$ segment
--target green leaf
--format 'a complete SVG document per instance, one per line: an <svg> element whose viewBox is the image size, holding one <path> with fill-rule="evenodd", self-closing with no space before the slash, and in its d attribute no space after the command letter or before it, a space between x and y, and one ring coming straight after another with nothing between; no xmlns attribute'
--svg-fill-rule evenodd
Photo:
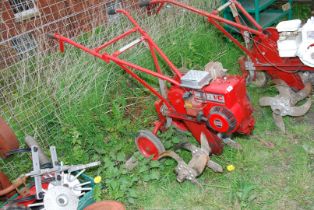
<svg viewBox="0 0 314 210"><path fill-rule="evenodd" d="M128 196L133 198L137 198L138 196L137 192L135 190L131 189L128 191Z"/></svg>
<svg viewBox="0 0 314 210"><path fill-rule="evenodd" d="M160 172L156 170L153 170L150 175L151 179L155 180L159 180L160 176Z"/></svg>
<svg viewBox="0 0 314 210"><path fill-rule="evenodd" d="M139 169L140 174L141 173L146 171L149 170L148 166L144 165L142 165Z"/></svg>
<svg viewBox="0 0 314 210"><path fill-rule="evenodd" d="M165 141L164 143L164 147L167 149L171 148L172 144L170 141Z"/></svg>
<svg viewBox="0 0 314 210"><path fill-rule="evenodd" d="M164 164L168 166L173 165L173 161L169 159L165 161Z"/></svg>
<svg viewBox="0 0 314 210"><path fill-rule="evenodd" d="M97 153L103 155L107 154L105 153L107 152L103 149L105 148L102 148L94 147L94 148L96 152Z"/></svg>
<svg viewBox="0 0 314 210"><path fill-rule="evenodd" d="M144 175L143 176L143 181L145 182L147 182L152 179L151 178L150 174L146 174Z"/></svg>
<svg viewBox="0 0 314 210"><path fill-rule="evenodd" d="M121 161L125 161L125 158L126 156L124 152L120 152L118 153L116 158L118 159L116 160L123 162Z"/></svg>
<svg viewBox="0 0 314 210"><path fill-rule="evenodd" d="M137 182L139 179L137 176L135 177L136 176L132 177L131 181L133 182Z"/></svg>
<svg viewBox="0 0 314 210"><path fill-rule="evenodd" d="M122 170L121 168L121 173L122 175L126 175L128 172L124 167Z"/></svg>
<svg viewBox="0 0 314 210"><path fill-rule="evenodd" d="M135 199L131 197L129 199L128 197L128 202L131 204L135 204Z"/></svg>
<svg viewBox="0 0 314 210"><path fill-rule="evenodd" d="M151 161L150 164L151 169L152 168L156 168L160 167L160 162L158 161Z"/></svg>
<svg viewBox="0 0 314 210"><path fill-rule="evenodd" d="M117 190L119 187L119 183L116 181L112 181L112 183L111 181L109 185L112 190Z"/></svg>
<svg viewBox="0 0 314 210"><path fill-rule="evenodd" d="M176 144L180 142L180 139L178 137L174 137L172 140L173 143Z"/></svg>

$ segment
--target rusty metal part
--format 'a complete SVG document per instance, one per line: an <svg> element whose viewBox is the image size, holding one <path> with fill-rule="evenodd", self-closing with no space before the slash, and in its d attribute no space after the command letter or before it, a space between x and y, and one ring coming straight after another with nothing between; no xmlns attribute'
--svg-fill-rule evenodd
<svg viewBox="0 0 314 210"><path fill-rule="evenodd" d="M207 63L205 67L205 71L209 72L211 76L212 79L216 79L217 77L221 77L225 76L228 70L223 68L223 65L219 62L210 62L208 63Z"/></svg>
<svg viewBox="0 0 314 210"><path fill-rule="evenodd" d="M237 142L233 140L228 136L223 135L225 134L219 133L218 136L223 140L224 144L225 144L231 147L232 148L239 150L243 149L242 148L242 146Z"/></svg>
<svg viewBox="0 0 314 210"><path fill-rule="evenodd" d="M101 202L97 202L90 205L83 209L86 210L126 210L125 206L121 203L116 201L99 201Z"/></svg>
<svg viewBox="0 0 314 210"><path fill-rule="evenodd" d="M223 172L223 170L222 166L215 162L211 160L209 160L207 164L207 167L212 169L214 172L221 173Z"/></svg>
<svg viewBox="0 0 314 210"><path fill-rule="evenodd" d="M285 126L282 116L277 114L274 112L272 114L275 124L281 131L285 133Z"/></svg>
<svg viewBox="0 0 314 210"><path fill-rule="evenodd" d="M282 117L285 116L301 116L307 113L311 106L312 102L310 96L308 99L303 105L297 106L295 105L300 101L305 99L311 95L312 87L311 83L306 83L304 89L297 92L294 92L286 83L281 80L276 79L278 80L274 80L275 86L279 93L279 95L272 97L264 97L260 98L259 103L262 106L270 106L273 112L273 118L277 127L282 131L285 132L285 126Z"/></svg>
<svg viewBox="0 0 314 210"><path fill-rule="evenodd" d="M302 79L303 83L305 84L309 82L313 85L311 86L314 86L314 72L304 71L306 72L300 72L299 74Z"/></svg>
<svg viewBox="0 0 314 210"><path fill-rule="evenodd" d="M206 167L210 167L216 172L222 172L222 167L218 164L209 159L209 155L211 151L206 136L201 132L201 148L195 146L195 145L188 143L182 143L176 148L183 148L190 151L192 154L192 158L188 164L176 153L173 151L166 151L160 155L159 159L165 157L170 157L176 160L178 164L175 170L177 175L177 181L180 182L187 180L191 181L192 183L199 184L196 178L201 175Z"/></svg>
<svg viewBox="0 0 314 210"><path fill-rule="evenodd" d="M24 190L22 191L18 191L18 188L22 185L26 185L26 181L28 177L29 176L23 176L18 178L12 183L13 184L7 186L4 188L0 190L0 196L4 196L16 190L17 191L22 193L23 195L25 191Z"/></svg>
<svg viewBox="0 0 314 210"><path fill-rule="evenodd" d="M6 158L6 153L10 151L11 150L18 149L19 147L19 143L16 136L9 126L7 124L1 117L0 119L0 157L2 158Z"/></svg>
<svg viewBox="0 0 314 210"><path fill-rule="evenodd" d="M2 172L0 172L0 192L4 189L5 189L10 186L12 185L12 184L7 176ZM11 192L4 195L4 196L8 197L7 198L12 196L13 194L14 196L15 191L13 191ZM1 194L0 196L1 198Z"/></svg>

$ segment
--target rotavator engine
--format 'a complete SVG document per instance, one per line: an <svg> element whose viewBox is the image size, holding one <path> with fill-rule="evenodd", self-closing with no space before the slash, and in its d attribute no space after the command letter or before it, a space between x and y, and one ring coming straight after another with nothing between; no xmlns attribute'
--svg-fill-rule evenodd
<svg viewBox="0 0 314 210"><path fill-rule="evenodd" d="M220 63L211 62L206 66L205 71L189 70L181 79L181 87L174 86L169 89L168 98L180 114L195 117L200 121L206 121L209 128L218 133L229 135L235 132L243 134L250 134L254 127L253 109L247 94L246 87L245 77L236 75L226 75L225 70ZM181 129L185 130L184 125L180 125Z"/></svg>

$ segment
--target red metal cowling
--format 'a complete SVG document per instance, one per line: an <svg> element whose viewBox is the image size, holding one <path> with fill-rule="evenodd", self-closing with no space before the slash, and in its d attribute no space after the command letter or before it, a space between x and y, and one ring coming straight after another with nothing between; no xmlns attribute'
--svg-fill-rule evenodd
<svg viewBox="0 0 314 210"><path fill-rule="evenodd" d="M222 78L218 78L212 81L208 86L204 88L204 93L207 94L207 99L211 95L210 99L213 101L208 102L204 110L204 114L207 118L212 129L218 132L223 133L230 134L235 132L243 134L250 134L254 127L253 108L247 95L246 88L245 80L243 76L235 76L229 75Z"/></svg>

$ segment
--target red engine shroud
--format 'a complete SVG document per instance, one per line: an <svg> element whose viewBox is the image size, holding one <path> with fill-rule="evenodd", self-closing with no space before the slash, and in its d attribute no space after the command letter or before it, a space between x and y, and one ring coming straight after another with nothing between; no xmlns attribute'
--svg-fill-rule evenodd
<svg viewBox="0 0 314 210"><path fill-rule="evenodd" d="M253 108L247 95L245 78L242 76L234 76L228 75L214 80L200 90L184 89L181 87L173 86L169 89L168 96L169 101L175 108L176 112L169 111L166 115L172 117L173 125L182 130L189 130L198 141L200 141L200 133L202 132L207 133L209 130L211 138L217 139L216 135L211 134L223 133L229 135L235 132L248 135L252 132L255 122L253 116ZM160 122L164 122L166 119L162 111L162 102L158 101L155 106L160 118ZM191 93L190 98L184 100L184 96L187 92ZM214 150L214 154L220 154L221 150ZM210 143L212 148L217 148L211 141ZM154 133L157 133L158 129L155 129ZM164 123L156 123L158 125Z"/></svg>

